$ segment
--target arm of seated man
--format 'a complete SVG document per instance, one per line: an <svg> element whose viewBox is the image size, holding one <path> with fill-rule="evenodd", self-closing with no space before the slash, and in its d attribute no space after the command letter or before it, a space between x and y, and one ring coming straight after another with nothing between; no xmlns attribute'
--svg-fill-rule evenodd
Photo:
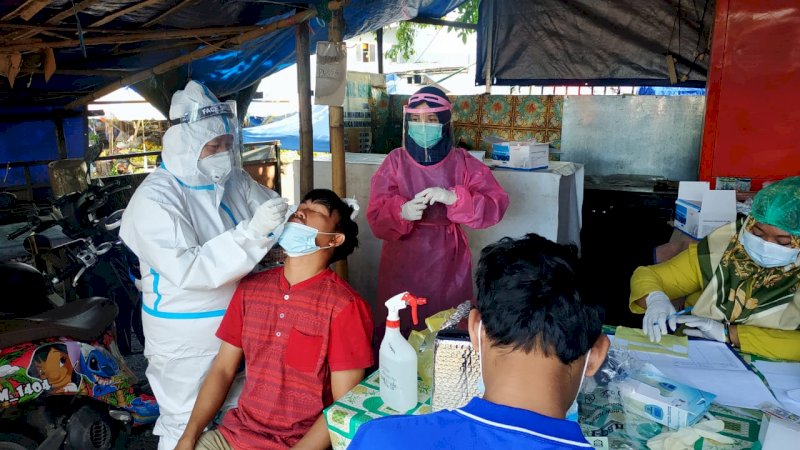
<svg viewBox="0 0 800 450"><path fill-rule="evenodd" d="M203 431L221 408L242 360L243 354L242 349L223 341L208 373L201 387L186 428L177 445L175 450L192 450Z"/></svg>
<svg viewBox="0 0 800 450"><path fill-rule="evenodd" d="M329 448L331 444L329 431L328 431L324 415L323 413L316 421L306 434L293 448L298 450L313 449L325 449ZM364 379L364 369L352 369L350 370L336 371L331 373L331 387L334 400L338 400Z"/></svg>

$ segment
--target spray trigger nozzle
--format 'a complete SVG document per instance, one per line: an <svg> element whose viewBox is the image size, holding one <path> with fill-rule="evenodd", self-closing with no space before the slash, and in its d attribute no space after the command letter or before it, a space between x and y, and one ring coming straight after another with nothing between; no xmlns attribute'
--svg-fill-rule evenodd
<svg viewBox="0 0 800 450"><path fill-rule="evenodd" d="M411 307L412 319L414 325L418 324L417 306L427 304L427 298L416 297L408 292L404 292L394 296L385 302L386 305L389 311L387 318L388 321L394 321L399 323L399 310L407 307Z"/></svg>

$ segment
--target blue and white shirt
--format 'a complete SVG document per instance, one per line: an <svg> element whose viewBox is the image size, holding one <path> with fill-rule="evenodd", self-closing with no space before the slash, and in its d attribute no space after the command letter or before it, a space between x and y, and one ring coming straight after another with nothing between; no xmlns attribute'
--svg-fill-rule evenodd
<svg viewBox="0 0 800 450"><path fill-rule="evenodd" d="M466 406L455 410L446 410L424 415L410 416L388 416L368 422L360 427L348 449L352 450L373 449L387 450L398 449L452 449L456 450L477 449L535 449L540 450L593 449L582 434L579 425L571 421L549 417L527 410L500 405L478 398L473 398Z"/></svg>

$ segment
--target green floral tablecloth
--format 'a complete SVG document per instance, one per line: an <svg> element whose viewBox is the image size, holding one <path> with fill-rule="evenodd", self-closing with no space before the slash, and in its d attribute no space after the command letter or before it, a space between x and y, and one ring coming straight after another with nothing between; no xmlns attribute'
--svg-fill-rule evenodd
<svg viewBox="0 0 800 450"><path fill-rule="evenodd" d="M418 403L415 407L404 413L398 412L384 405L379 392L379 373L377 370L337 401L324 410L324 414L331 437L333 450L346 449L360 425L370 420L381 417L400 414L409 414L413 415L431 413L430 401L431 393L428 387L420 383Z"/></svg>

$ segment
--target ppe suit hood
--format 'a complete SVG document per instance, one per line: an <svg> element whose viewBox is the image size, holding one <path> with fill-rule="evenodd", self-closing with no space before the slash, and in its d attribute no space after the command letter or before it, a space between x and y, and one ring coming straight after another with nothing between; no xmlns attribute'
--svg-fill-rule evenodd
<svg viewBox="0 0 800 450"><path fill-rule="evenodd" d="M212 182L209 177L201 173L198 167L198 160L203 147L209 141L221 135L234 133L235 119L223 115L210 117L192 122L173 125L164 133L163 142L162 159L167 170L188 185L207 184ZM220 103L207 87L195 81L190 81L183 90L177 90L173 96L169 114L171 120L182 118L186 114L190 114L200 108Z"/></svg>

